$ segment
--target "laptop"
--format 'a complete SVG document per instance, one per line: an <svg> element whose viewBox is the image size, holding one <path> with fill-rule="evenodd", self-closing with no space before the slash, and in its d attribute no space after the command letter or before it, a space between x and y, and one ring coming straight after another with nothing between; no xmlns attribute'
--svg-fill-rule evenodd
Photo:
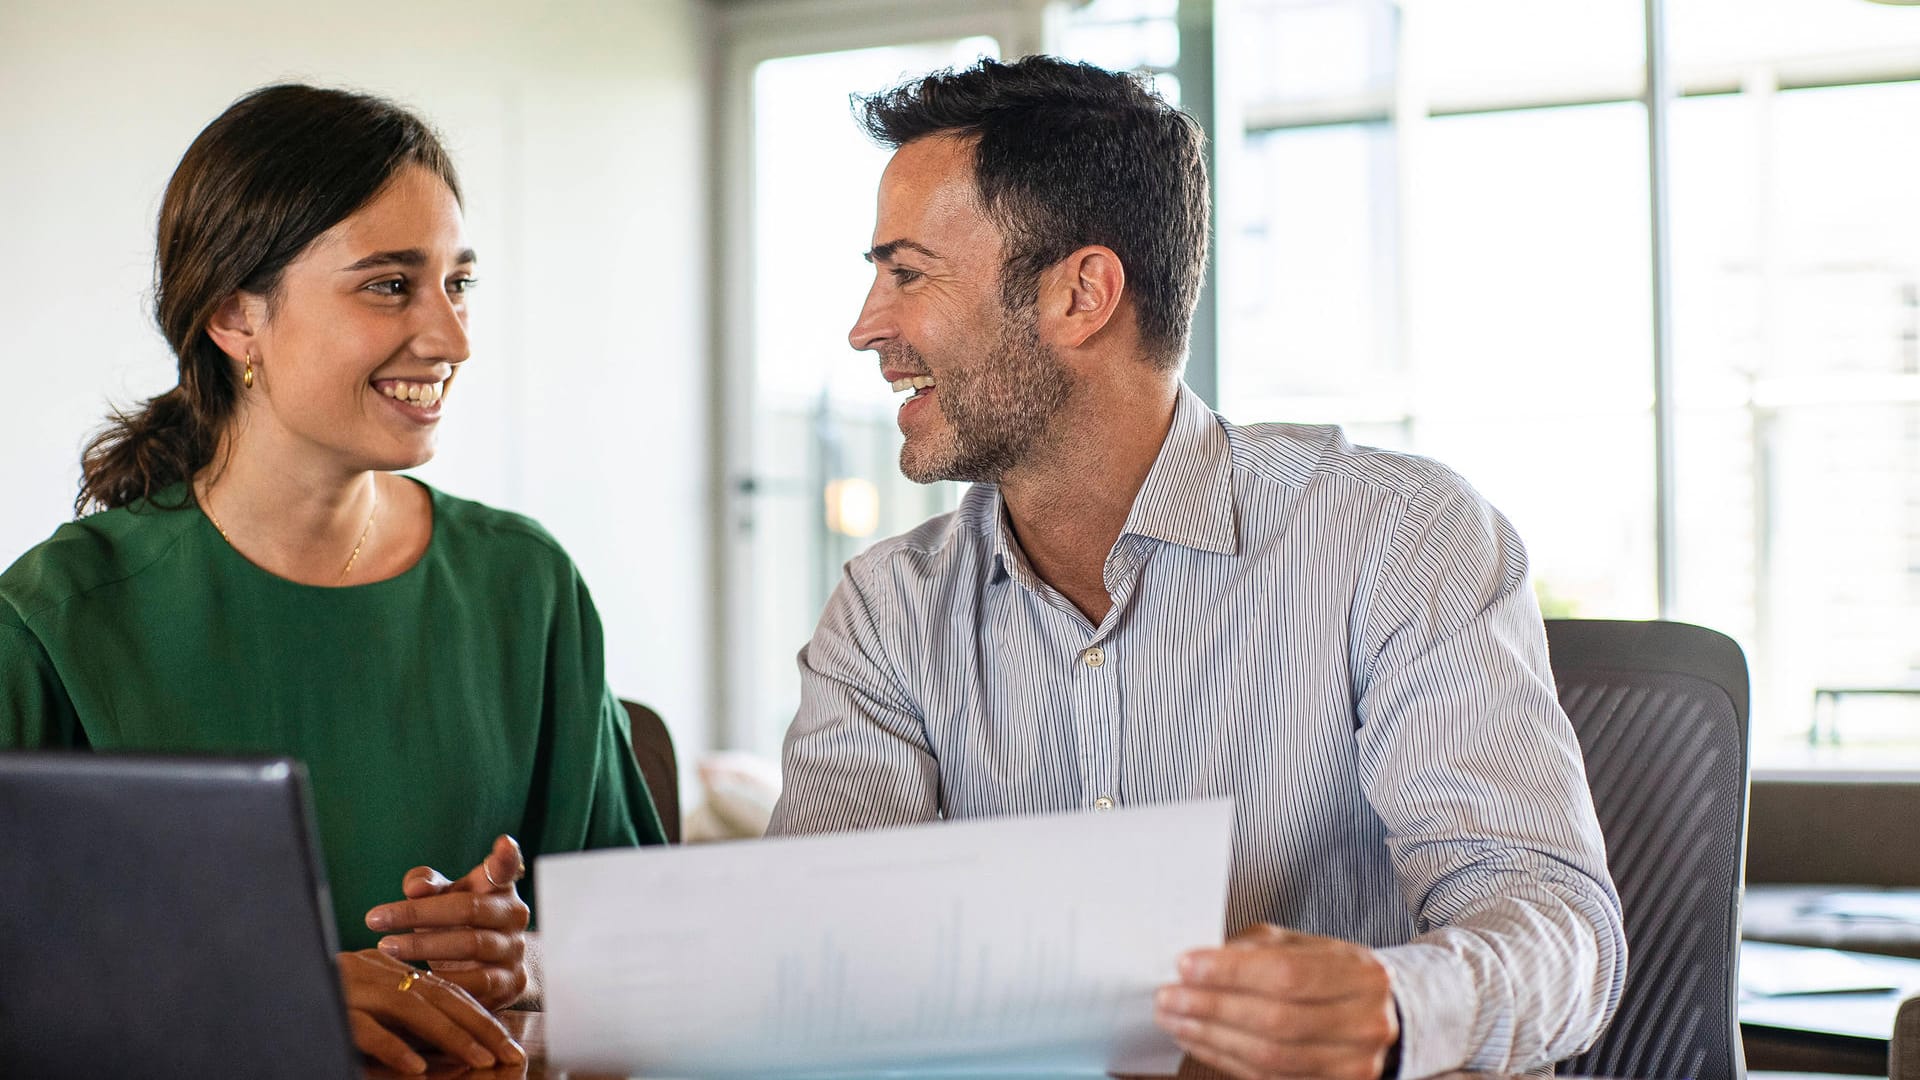
<svg viewBox="0 0 1920 1080"><path fill-rule="evenodd" d="M303 766L289 759L228 759L0 752L0 1075L28 1077L289 1077L355 1080L363 1074L348 1032L335 969L336 938Z"/></svg>

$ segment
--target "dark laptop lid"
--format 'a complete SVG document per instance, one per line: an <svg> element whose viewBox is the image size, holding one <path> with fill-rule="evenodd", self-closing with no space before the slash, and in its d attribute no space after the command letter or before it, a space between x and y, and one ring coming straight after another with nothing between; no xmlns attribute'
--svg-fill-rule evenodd
<svg viewBox="0 0 1920 1080"><path fill-rule="evenodd" d="M337 945L301 764L285 759L230 760L18 752L0 754L0 1074L23 1076L259 1077L358 1078L360 1063L348 1036L333 957Z"/></svg>

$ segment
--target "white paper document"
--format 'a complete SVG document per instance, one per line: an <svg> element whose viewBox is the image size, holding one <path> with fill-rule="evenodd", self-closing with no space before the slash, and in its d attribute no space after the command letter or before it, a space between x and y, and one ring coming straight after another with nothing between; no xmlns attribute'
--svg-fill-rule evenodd
<svg viewBox="0 0 1920 1080"><path fill-rule="evenodd" d="M1743 995L1761 997L1843 993L1883 993L1898 990L1901 984L1866 959L1840 951L1742 940L1739 947L1739 988Z"/></svg>
<svg viewBox="0 0 1920 1080"><path fill-rule="evenodd" d="M663 1077L723 1075L782 1076L1172 1074L1178 1049L1152 1022L1153 991L1174 979L1180 953L1221 941L1231 853L1231 802L1223 799L1095 813L963 821L857 833L690 847L604 851L541 858L536 879L543 940L549 1058L566 1069Z"/></svg>

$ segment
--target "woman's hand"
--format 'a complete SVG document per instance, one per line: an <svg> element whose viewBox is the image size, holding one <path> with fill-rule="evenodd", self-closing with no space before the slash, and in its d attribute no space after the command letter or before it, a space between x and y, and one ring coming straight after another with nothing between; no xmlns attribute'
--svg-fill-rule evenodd
<svg viewBox="0 0 1920 1080"><path fill-rule="evenodd" d="M429 962L435 974L464 989L489 1009L505 1008L519 1001L530 985L526 960L529 907L518 897L515 883L525 872L518 844L509 836L501 835L487 857L459 880L450 881L431 867L417 866L405 875L401 889L408 899L371 908L366 919L369 928L391 932L377 943L381 952L400 960Z"/></svg>
<svg viewBox="0 0 1920 1080"><path fill-rule="evenodd" d="M478 1068L524 1064L526 1055L501 1024L463 989L438 975L427 973L372 949L338 954L337 963L352 1036L359 1051L401 1073L418 1074L426 1071L426 1062L400 1033L405 1032Z"/></svg>

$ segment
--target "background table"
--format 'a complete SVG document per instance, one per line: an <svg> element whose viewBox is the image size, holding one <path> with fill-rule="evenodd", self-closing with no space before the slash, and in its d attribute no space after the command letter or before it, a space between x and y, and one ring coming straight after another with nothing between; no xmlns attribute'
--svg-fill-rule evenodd
<svg viewBox="0 0 1920 1080"><path fill-rule="evenodd" d="M1904 998L1920 992L1920 960L1852 952L1844 953L1898 989L1877 992L1792 994L1769 997L1743 995L1737 1007L1750 1069L1780 1071L1844 1072L1885 1077L1887 1073L1888 1047L1898 1006ZM1743 968L1759 959L1762 952L1791 960L1793 953L1812 951L1800 946L1742 941Z"/></svg>

